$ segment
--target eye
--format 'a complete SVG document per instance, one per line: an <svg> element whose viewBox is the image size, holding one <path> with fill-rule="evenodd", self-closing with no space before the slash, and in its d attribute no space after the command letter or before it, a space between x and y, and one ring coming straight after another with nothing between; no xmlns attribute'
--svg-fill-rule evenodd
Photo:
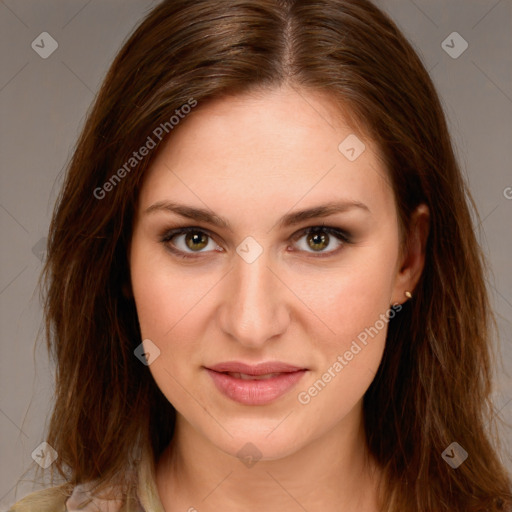
<svg viewBox="0 0 512 512"><path fill-rule="evenodd" d="M213 240L210 234L203 229L195 227L183 227L167 231L161 238L161 240L171 252L183 258L194 258L202 253L214 250L223 251ZM322 225L310 227L300 231L291 237L295 243L305 237L305 244L299 244L299 250L320 257L327 256L338 252L338 248L350 242L350 238L347 233L337 228ZM332 245L332 236L338 241L337 245L333 250L327 251L323 250Z"/></svg>
<svg viewBox="0 0 512 512"><path fill-rule="evenodd" d="M193 227L184 227L182 228L174 229L166 233L161 240L172 252L184 258L191 257L195 255L189 256L190 253L207 252L201 250L210 246L210 250L214 250L218 248L218 245L214 243L212 238L208 233L201 229Z"/></svg>
<svg viewBox="0 0 512 512"><path fill-rule="evenodd" d="M339 251L336 249L339 248L347 243L350 243L349 235L340 229L332 227L327 227L323 225L306 228L293 237L293 241L299 241L303 238L305 239L303 244L299 244L299 249L312 254L316 253L321 257L328 256ZM333 236L337 240L337 244L334 249L328 251L324 250L331 245L332 247Z"/></svg>

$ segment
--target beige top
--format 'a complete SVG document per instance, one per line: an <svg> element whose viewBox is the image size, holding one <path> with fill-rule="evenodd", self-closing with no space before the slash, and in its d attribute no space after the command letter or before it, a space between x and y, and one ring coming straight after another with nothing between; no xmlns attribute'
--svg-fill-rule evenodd
<svg viewBox="0 0 512 512"><path fill-rule="evenodd" d="M156 485L155 468L150 452L146 450L142 453L137 480L136 496L125 500L124 506L121 500L109 499L103 499L91 496L88 489L92 484L82 484L75 486L70 496L67 484L33 492L13 505L8 512L165 512L159 497Z"/></svg>

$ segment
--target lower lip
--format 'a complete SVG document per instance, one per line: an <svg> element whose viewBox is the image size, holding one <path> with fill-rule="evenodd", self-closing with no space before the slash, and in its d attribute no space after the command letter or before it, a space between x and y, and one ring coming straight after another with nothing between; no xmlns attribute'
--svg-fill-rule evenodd
<svg viewBox="0 0 512 512"><path fill-rule="evenodd" d="M307 370L283 373L277 376L262 380L244 380L233 377L227 374L214 371L207 368L206 370L212 378L218 390L231 399L237 402L247 405L262 405L267 404L275 400L291 390L302 377Z"/></svg>

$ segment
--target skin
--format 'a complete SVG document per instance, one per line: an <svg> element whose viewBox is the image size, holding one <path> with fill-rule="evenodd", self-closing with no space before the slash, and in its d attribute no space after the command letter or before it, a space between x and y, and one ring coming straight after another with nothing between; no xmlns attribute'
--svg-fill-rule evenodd
<svg viewBox="0 0 512 512"><path fill-rule="evenodd" d="M301 511L378 511L376 489L381 473L368 454L362 424L362 399L378 368L384 349L387 323L307 405L299 402L298 393L306 390L328 370L366 327L372 326L392 305L404 303L406 290L413 291L423 268L429 209L421 204L413 215L408 248L401 254L397 212L393 192L374 143L348 125L327 95L286 87L219 99L200 105L179 125L147 173L139 197L129 255L132 287L143 339L150 339L161 352L149 368L158 386L177 410L176 433L156 465L157 488L165 511ZM232 401L217 390L204 367L230 360L248 362L281 361L309 369L295 388L268 405L249 406ZM287 213L339 200L364 202L370 212L358 207L323 218L307 219L294 226L278 227L278 220ZM230 223L233 231L163 210L145 211L159 201L170 201L210 210ZM166 230L193 225L212 238L187 243L184 233L164 243L161 239ZM367 148L351 162L337 149L341 141L354 132ZM324 244L312 235L301 234L306 228L323 224L350 232L349 244L324 231ZM248 235L255 239L263 251L256 260L248 264L235 250ZM250 441L262 455L252 467L245 466L236 453ZM169 251L173 247L197 258L185 260Z"/></svg>

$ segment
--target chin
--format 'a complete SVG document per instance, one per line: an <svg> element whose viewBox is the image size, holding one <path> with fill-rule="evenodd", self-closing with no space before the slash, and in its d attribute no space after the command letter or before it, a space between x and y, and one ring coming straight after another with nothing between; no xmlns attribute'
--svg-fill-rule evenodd
<svg viewBox="0 0 512 512"><path fill-rule="evenodd" d="M290 425L285 426L286 420L281 425L274 420L266 422L256 418L250 421L226 423L225 427L228 432L233 433L233 438L227 434L211 438L211 430L207 436L212 444L227 454L240 459L247 457L260 460L273 460L285 458L300 449L308 441L299 427L298 432L293 431L297 428Z"/></svg>

